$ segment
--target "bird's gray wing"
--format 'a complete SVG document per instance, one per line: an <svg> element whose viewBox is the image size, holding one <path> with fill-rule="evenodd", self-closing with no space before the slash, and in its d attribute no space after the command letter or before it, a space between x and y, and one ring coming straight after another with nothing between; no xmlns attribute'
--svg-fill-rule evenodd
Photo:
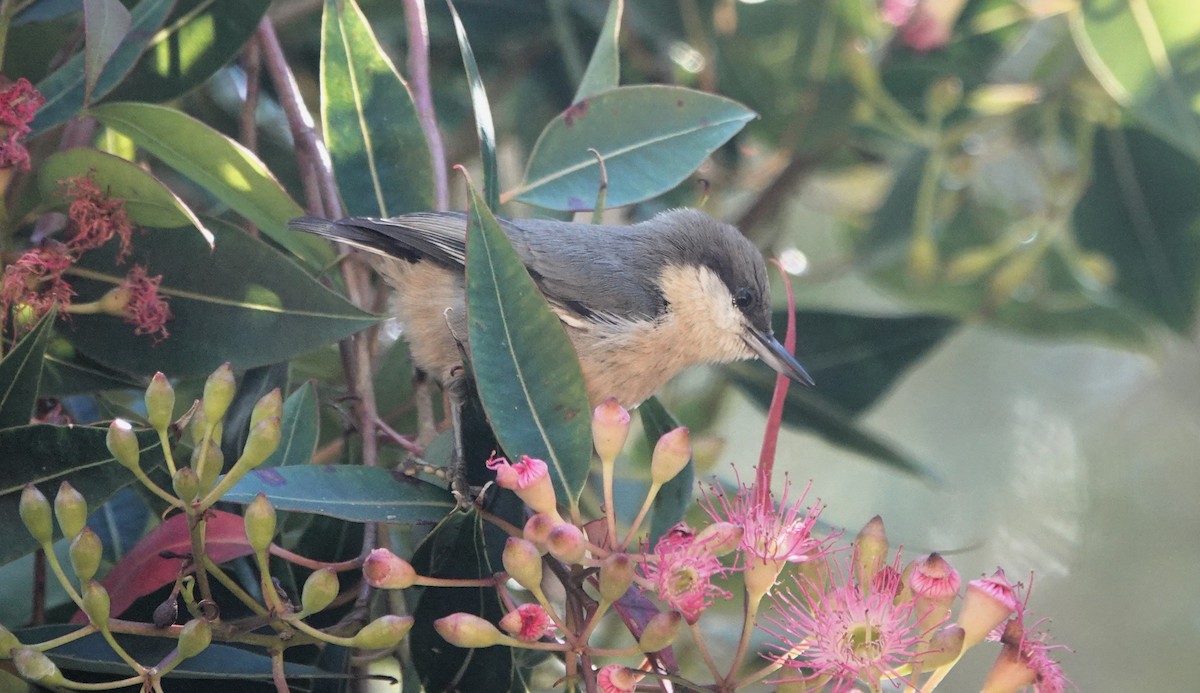
<svg viewBox="0 0 1200 693"><path fill-rule="evenodd" d="M332 221L316 217L303 217L289 221L289 227L294 230L310 233L344 243L368 252L413 262L427 260L451 269L461 269L465 263L465 237L467 226L467 216L461 213L416 213L390 218L355 217Z"/></svg>

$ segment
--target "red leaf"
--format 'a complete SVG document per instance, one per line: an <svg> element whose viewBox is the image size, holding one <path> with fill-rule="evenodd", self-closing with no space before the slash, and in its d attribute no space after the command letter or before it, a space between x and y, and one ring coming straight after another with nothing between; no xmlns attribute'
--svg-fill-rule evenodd
<svg viewBox="0 0 1200 693"><path fill-rule="evenodd" d="M179 573L181 558L163 558L160 554L165 551L177 554L191 554L191 548L186 514L175 514L144 537L127 553L114 566L102 583L110 595L112 616L118 616L131 606L137 599L173 582ZM254 553L247 541L242 517L228 512L210 511L206 524L205 546L210 560L219 564ZM73 617L72 623L84 624L88 618L80 611Z"/></svg>

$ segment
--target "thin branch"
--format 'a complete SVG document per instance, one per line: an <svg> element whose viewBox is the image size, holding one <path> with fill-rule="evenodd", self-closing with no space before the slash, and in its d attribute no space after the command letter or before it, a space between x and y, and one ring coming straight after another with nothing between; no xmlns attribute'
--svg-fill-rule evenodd
<svg viewBox="0 0 1200 693"><path fill-rule="evenodd" d="M407 71L415 102L418 118L425 136L431 157L434 180L435 203L437 211L446 211L449 206L449 195L445 148L437 122L433 101L429 68L429 36L424 0L403 0L403 6L407 28L408 44Z"/></svg>

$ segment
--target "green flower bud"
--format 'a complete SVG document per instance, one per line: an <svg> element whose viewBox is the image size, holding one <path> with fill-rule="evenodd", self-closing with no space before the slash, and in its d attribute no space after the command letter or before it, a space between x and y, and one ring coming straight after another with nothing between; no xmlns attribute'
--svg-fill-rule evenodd
<svg viewBox="0 0 1200 693"><path fill-rule="evenodd" d="M249 423L249 428L253 430L259 422L272 417L282 417L283 409L283 402L281 393L278 387L271 391L259 399L252 411Z"/></svg>
<svg viewBox="0 0 1200 693"><path fill-rule="evenodd" d="M626 553L612 553L601 562L598 579L599 585L599 592L603 599L609 602L615 602L625 594L634 579L634 562Z"/></svg>
<svg viewBox="0 0 1200 693"><path fill-rule="evenodd" d="M620 405L617 399L610 397L594 409L592 423L592 429L594 446L601 460L607 464L611 464L617 457L624 447L630 427L630 413Z"/></svg>
<svg viewBox="0 0 1200 693"><path fill-rule="evenodd" d="M859 585L868 586L872 584L872 579L885 563L889 545L885 530L884 524L880 516L876 514L860 531L853 544L855 560L856 578Z"/></svg>
<svg viewBox="0 0 1200 693"><path fill-rule="evenodd" d="M569 523L563 522L554 527L548 535L546 544L550 554L561 561L570 565L581 563L586 554L586 542L582 532L578 527Z"/></svg>
<svg viewBox="0 0 1200 693"><path fill-rule="evenodd" d="M302 590L301 600L303 611L308 614L319 612L323 610L337 597L340 587L336 571L332 568L326 567L312 572L307 578Z"/></svg>
<svg viewBox="0 0 1200 693"><path fill-rule="evenodd" d="M19 514L28 531L39 544L44 546L50 544L53 539L53 524L51 507L45 496L32 484L26 484L19 502Z"/></svg>
<svg viewBox="0 0 1200 693"><path fill-rule="evenodd" d="M919 233L913 236L909 249L908 258L908 274L921 285L927 285L935 279L941 265L939 248L933 238L925 233Z"/></svg>
<svg viewBox="0 0 1200 693"><path fill-rule="evenodd" d="M260 492L247 507L244 516L244 521L247 539L254 550L259 553L266 552L274 536L276 525L276 516L274 508L264 494Z"/></svg>
<svg viewBox="0 0 1200 693"><path fill-rule="evenodd" d="M672 644L677 636L683 616L677 611L657 613L647 624L638 643L639 647L643 652L650 653L659 651Z"/></svg>
<svg viewBox="0 0 1200 693"><path fill-rule="evenodd" d="M410 631L415 620L410 616L385 615L368 624L357 633L352 639L352 646L364 649L376 649L381 650L394 648Z"/></svg>
<svg viewBox="0 0 1200 693"><path fill-rule="evenodd" d="M72 540L69 547L69 555L72 566L81 584L85 584L95 576L102 558L103 548L100 538L93 530L85 526Z"/></svg>
<svg viewBox="0 0 1200 693"><path fill-rule="evenodd" d="M925 649L926 653L921 658L922 668L929 669L940 667L956 660L962 652L965 638L965 630L957 624L950 624L935 632L930 639L928 645Z"/></svg>
<svg viewBox="0 0 1200 693"><path fill-rule="evenodd" d="M233 400L236 393L236 382L230 364L226 362L215 370L205 382L202 398L202 409L205 421L211 424L221 421Z"/></svg>
<svg viewBox="0 0 1200 693"><path fill-rule="evenodd" d="M5 660L9 659L11 655L11 651L22 646L17 637L10 631L2 625L0 625L0 660Z"/></svg>
<svg viewBox="0 0 1200 693"><path fill-rule="evenodd" d="M47 656L40 652L26 647L19 647L12 651L11 658L19 675L30 681L47 686L59 686L66 682L65 678L57 667Z"/></svg>
<svg viewBox="0 0 1200 693"><path fill-rule="evenodd" d="M194 471L189 467L182 467L177 470L172 479L172 485L175 492L176 496L186 503L191 503L199 494L199 479Z"/></svg>
<svg viewBox="0 0 1200 693"><path fill-rule="evenodd" d="M278 448L281 437L281 428L279 416L273 416L261 421L252 427L242 452L234 467L244 474L260 465Z"/></svg>
<svg viewBox="0 0 1200 693"><path fill-rule="evenodd" d="M653 451L650 471L652 482L660 484L665 484L675 477L690 461L692 452L689 431L686 427L678 427L668 432L659 438Z"/></svg>
<svg viewBox="0 0 1200 693"><path fill-rule="evenodd" d="M930 86L925 95L926 112L932 119L940 120L957 108L962 103L963 91L963 83L957 76L947 75L938 79Z"/></svg>
<svg viewBox="0 0 1200 693"><path fill-rule="evenodd" d="M208 647L211 642L212 636L210 627L207 621L202 619L193 619L184 625L180 632L177 646L180 657L185 658L194 657Z"/></svg>
<svg viewBox="0 0 1200 693"><path fill-rule="evenodd" d="M533 543L524 539L515 537L508 537L502 556L503 565L510 577L527 590L535 593L541 590L542 569L541 553Z"/></svg>
<svg viewBox="0 0 1200 693"><path fill-rule="evenodd" d="M205 446L201 441L192 451L190 465L197 475L198 479L199 489L202 493L210 490L217 483L224 465L224 457L218 442L211 438Z"/></svg>
<svg viewBox="0 0 1200 693"><path fill-rule="evenodd" d="M154 430L162 432L171 425L175 402L175 393L169 381L162 372L156 372L145 392L144 398L148 420Z"/></svg>
<svg viewBox="0 0 1200 693"><path fill-rule="evenodd" d="M138 469L140 453L139 445L131 424L126 420L117 418L113 420L109 427L106 439L106 444L109 451L120 464L130 470Z"/></svg>
<svg viewBox="0 0 1200 693"><path fill-rule="evenodd" d="M86 499L66 481L62 481L54 502L54 512L64 537L75 537L85 527L88 514Z"/></svg>
<svg viewBox="0 0 1200 693"><path fill-rule="evenodd" d="M458 612L434 621L435 630L449 643L458 647L472 649L489 647L505 642L505 636L490 622L478 616L462 612Z"/></svg>
<svg viewBox="0 0 1200 693"><path fill-rule="evenodd" d="M110 614L110 598L105 588L96 581L92 580L84 586L82 597L82 608L93 625L103 630L107 628L108 621Z"/></svg>

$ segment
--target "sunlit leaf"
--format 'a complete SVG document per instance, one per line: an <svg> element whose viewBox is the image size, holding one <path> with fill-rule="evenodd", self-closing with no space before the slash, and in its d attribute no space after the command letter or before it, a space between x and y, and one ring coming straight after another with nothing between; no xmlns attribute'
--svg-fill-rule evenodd
<svg viewBox="0 0 1200 693"><path fill-rule="evenodd" d="M496 138L491 109L481 76L464 26L452 1L446 0L451 13L470 89L470 95L483 169L484 195L488 208L494 210L499 208L500 200L500 185L496 154Z"/></svg>
<svg viewBox="0 0 1200 693"><path fill-rule="evenodd" d="M366 18L354 0L326 0L323 18L321 80L322 127L348 214L386 217L433 208L432 167L428 146L418 118L411 91L377 40Z"/></svg>
<svg viewBox="0 0 1200 693"><path fill-rule="evenodd" d="M84 19L85 38L84 59L85 91L84 103L89 103L92 92L103 69L128 33L131 27L132 19L129 11L117 0L82 0Z"/></svg>
<svg viewBox="0 0 1200 693"><path fill-rule="evenodd" d="M570 211L591 210L600 187L599 162L589 149L595 149L604 161L608 179L607 205L623 206L651 198L676 187L712 153L755 117L755 113L730 99L675 86L647 85L614 88L574 104L547 125L533 150L522 184L505 197L547 208Z"/></svg>

